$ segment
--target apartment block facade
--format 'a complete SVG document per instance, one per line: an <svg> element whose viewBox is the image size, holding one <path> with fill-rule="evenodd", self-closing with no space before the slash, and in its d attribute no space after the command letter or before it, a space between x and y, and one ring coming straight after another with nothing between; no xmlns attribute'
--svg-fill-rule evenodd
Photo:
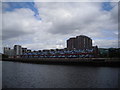
<svg viewBox="0 0 120 90"><path fill-rule="evenodd" d="M68 50L79 49L92 49L92 39L86 36L82 35L78 36L77 36L73 38L68 39L67 42L67 48Z"/></svg>

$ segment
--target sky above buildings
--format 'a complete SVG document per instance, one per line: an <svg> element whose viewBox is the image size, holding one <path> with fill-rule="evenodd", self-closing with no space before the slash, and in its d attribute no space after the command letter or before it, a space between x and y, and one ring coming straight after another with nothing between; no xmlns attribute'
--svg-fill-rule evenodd
<svg viewBox="0 0 120 90"><path fill-rule="evenodd" d="M3 2L2 5L2 34L3 46L6 46L13 47L13 45L18 44L33 50L44 49L61 48L65 48L66 46L66 40L70 38L70 37L74 37L80 35L85 35L89 37L93 40L93 45L98 45L98 47L108 48L113 47L118 47L118 3L116 2Z"/></svg>

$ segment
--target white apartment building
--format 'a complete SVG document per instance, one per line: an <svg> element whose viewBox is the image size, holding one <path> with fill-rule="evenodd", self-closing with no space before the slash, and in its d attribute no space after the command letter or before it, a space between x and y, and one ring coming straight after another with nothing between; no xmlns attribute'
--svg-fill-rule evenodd
<svg viewBox="0 0 120 90"><path fill-rule="evenodd" d="M14 45L14 54L17 55L22 55L22 47L19 45Z"/></svg>

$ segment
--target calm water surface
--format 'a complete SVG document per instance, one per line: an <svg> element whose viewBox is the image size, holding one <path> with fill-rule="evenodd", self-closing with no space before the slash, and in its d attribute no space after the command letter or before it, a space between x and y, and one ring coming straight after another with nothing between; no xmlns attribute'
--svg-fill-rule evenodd
<svg viewBox="0 0 120 90"><path fill-rule="evenodd" d="M2 75L3 83L2 81L3 88L117 88L118 86L118 72L119 68L111 67L99 67L81 66L63 65L54 65L36 64L21 63L15 62L8 62L6 61L2 63L3 69L3 77Z"/></svg>

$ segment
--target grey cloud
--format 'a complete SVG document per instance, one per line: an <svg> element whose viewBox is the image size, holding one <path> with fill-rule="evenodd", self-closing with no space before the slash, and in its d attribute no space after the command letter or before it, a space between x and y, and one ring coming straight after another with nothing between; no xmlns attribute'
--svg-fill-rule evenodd
<svg viewBox="0 0 120 90"><path fill-rule="evenodd" d="M14 31L10 30L12 31L3 32L2 34L2 38L3 40L10 39L16 37L18 37L25 34L26 33L18 31Z"/></svg>
<svg viewBox="0 0 120 90"><path fill-rule="evenodd" d="M96 3L93 4L89 3L54 3L56 4L52 3L40 3L44 5L41 5L39 10L40 10L42 17L43 15L43 19L53 22L52 23L51 29L50 27L48 31L49 32L53 34L68 34L73 33L77 30L81 31L82 32L84 28L85 31L85 27L87 31L88 30L90 29L86 28L90 26L89 25L95 21L101 13L100 14L99 7L95 5ZM44 18L45 16L48 18ZM55 7L57 8L52 8L54 7ZM50 10L51 7L52 9ZM52 12L47 12L50 11ZM97 4L98 6L98 3ZM48 5L49 4L51 5ZM62 7L59 7L60 6Z"/></svg>
<svg viewBox="0 0 120 90"><path fill-rule="evenodd" d="M110 37L116 39L115 36L117 34L112 34L110 33L114 33L115 30L116 32L117 22L115 22L117 10L116 11L117 7L109 12L105 11L101 11L101 8L100 3L42 3L36 2L36 8L38 8L40 15L41 21L37 20L34 18L34 14L31 10L27 9L21 10L19 9L15 11L7 13L4 19L5 21L3 29L3 38L6 42L9 38L9 41L12 41L12 43L16 42L19 37L19 42L17 43L21 43L24 42L23 46L25 46L32 49L39 49L62 48L66 47L66 41L68 38L82 34L86 35L92 38L93 39L98 39L98 40L95 40L95 44L101 47L107 46L108 45L109 47L113 45L114 47L116 42L112 41L113 40L108 40L107 44L105 46L104 40L107 36L109 39ZM109 31L106 33L107 32L102 32L102 30ZM99 40L100 37L100 39L104 39L103 40ZM114 11L114 15L113 13Z"/></svg>
<svg viewBox="0 0 120 90"><path fill-rule="evenodd" d="M36 21L33 15L34 15L32 11L30 9L26 9L22 8L23 9L17 9L11 12L3 12L2 24L3 28L2 26L2 32L3 40L14 38L16 38L20 36L31 34L34 34L34 25L31 23L36 23Z"/></svg>

